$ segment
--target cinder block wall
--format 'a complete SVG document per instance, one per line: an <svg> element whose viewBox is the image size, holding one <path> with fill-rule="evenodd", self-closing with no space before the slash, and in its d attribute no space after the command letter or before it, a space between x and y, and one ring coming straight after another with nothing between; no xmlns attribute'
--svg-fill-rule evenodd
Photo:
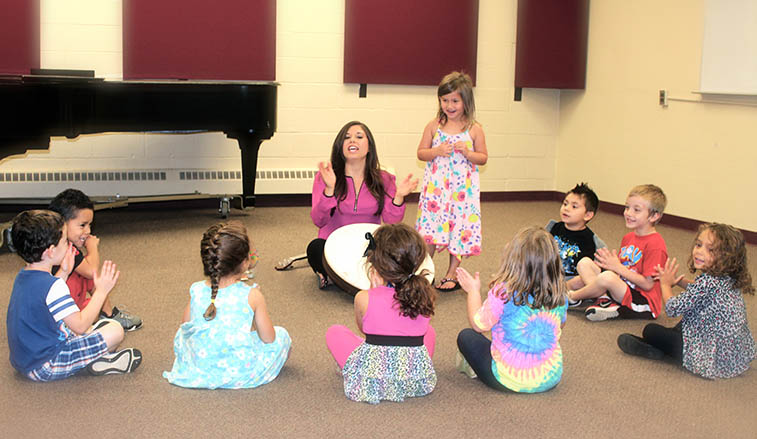
<svg viewBox="0 0 757 439"><path fill-rule="evenodd" d="M335 134L345 122L356 119L365 122L375 134L382 164L400 174L422 174L424 164L414 157L423 126L436 113L435 87L369 85L367 98L358 98L358 84L342 84L344 0L277 0L277 52L276 79L280 84L278 99L278 129L273 138L261 146L258 170L314 170L318 161L327 160ZM74 186L92 195L144 195L198 192L218 194L241 193L241 179L180 180L182 171L241 171L238 144L221 133L182 135L109 133L83 136L76 139L54 138L49 151L34 152L0 161L0 197L51 197L64 188ZM483 191L555 190L556 147L559 122L559 92L554 90L524 90L523 102L513 102L516 0L480 0L477 97L478 119L484 126L490 156L489 163L480 170ZM122 78L122 0L41 0L41 64L42 68L94 69L98 77L114 80ZM77 171L98 172L158 172L165 180L99 181L34 181L34 173L70 173L75 179ZM310 193L311 179L270 179L260 176L256 193ZM441 48L438 54L426 54L429 62L445 54Z"/></svg>

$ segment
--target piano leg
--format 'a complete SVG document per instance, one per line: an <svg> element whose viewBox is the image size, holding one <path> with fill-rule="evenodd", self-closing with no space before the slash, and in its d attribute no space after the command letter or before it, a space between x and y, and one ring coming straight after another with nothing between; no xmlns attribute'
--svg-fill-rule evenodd
<svg viewBox="0 0 757 439"><path fill-rule="evenodd" d="M229 137L237 139L241 150L242 168L242 179L243 191L241 200L242 208L255 206L255 189L256 171L259 148L263 140L272 137L273 132L258 132L260 133L239 134L229 135Z"/></svg>

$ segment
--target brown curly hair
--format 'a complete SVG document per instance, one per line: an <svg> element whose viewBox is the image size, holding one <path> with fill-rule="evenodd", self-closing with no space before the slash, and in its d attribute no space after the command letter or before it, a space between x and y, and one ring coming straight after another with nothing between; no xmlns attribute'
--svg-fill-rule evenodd
<svg viewBox="0 0 757 439"><path fill-rule="evenodd" d="M219 223L212 226L204 233L201 242L201 257L204 269L204 274L209 277L211 285L211 303L204 313L205 320L213 320L216 314L216 309L214 302L218 291L220 279L225 276L238 273L241 269L243 262L249 258L250 250L250 243L245 226L237 221L231 221L227 223Z"/></svg>
<svg viewBox="0 0 757 439"><path fill-rule="evenodd" d="M416 230L402 223L381 225L373 234L376 248L367 250L367 262L384 280L394 285L395 291L394 299L399 303L401 314L408 317L414 318L420 315L431 317L434 313L434 305L436 297L436 292L426 277L427 271L416 274L427 255L426 243Z"/></svg>
<svg viewBox="0 0 757 439"><path fill-rule="evenodd" d="M701 234L707 229L713 236L713 263L702 271L717 277L727 276L731 278L735 288L740 289L743 294L755 294L751 276L748 269L745 240L741 231L729 225L717 223L707 223L699 226L696 237L693 243L688 262L688 267L691 273L696 273L693 257L693 250Z"/></svg>

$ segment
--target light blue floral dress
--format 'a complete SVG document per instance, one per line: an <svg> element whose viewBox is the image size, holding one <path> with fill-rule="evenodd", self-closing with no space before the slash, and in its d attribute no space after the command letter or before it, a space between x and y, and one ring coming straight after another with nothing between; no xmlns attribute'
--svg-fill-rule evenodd
<svg viewBox="0 0 757 439"><path fill-rule="evenodd" d="M215 301L216 317L208 322L202 316L210 303L211 289L203 280L190 286L190 320L180 326L174 340L175 360L171 371L162 374L173 385L194 388L251 388L268 383L277 377L287 358L291 344L291 338L284 328L275 326L275 341L266 345L255 332L250 331L254 314L248 302L248 295L252 287L240 282L219 290Z"/></svg>

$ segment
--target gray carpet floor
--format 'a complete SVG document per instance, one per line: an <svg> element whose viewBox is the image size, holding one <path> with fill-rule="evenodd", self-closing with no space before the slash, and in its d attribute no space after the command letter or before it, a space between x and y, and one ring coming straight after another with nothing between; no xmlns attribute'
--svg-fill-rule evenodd
<svg viewBox="0 0 757 439"><path fill-rule="evenodd" d="M212 209L125 209L97 211L93 231L100 239L101 256L115 261L122 273L111 299L144 319L144 328L127 334L122 347L138 347L144 354L144 362L134 374L125 376L77 377L54 383L38 384L24 379L10 367L4 324L0 326L1 437L117 437L416 437L718 437L755 438L757 429L757 363L746 374L730 380L710 381L693 375L672 364L631 357L618 350L615 338L624 331L639 334L647 321L618 320L594 323L571 311L561 339L565 359L563 381L550 392L532 395L495 392L455 370L456 334L467 325L464 292L441 294L432 323L438 332L434 362L439 381L433 394L401 403L384 402L376 406L348 401L323 337L328 326L339 323L355 328L351 298L334 287L319 291L315 276L303 260L290 271L276 272L272 266L283 257L299 254L317 233L309 218L309 207L287 207L232 211L231 218L245 223L260 255L255 278L262 288L274 324L286 327L293 338L293 350L279 377L270 384L251 390L192 390L171 386L161 375L173 365L172 341L188 298L188 286L203 277L198 247L203 230L220 219ZM558 214L558 202L483 203L483 255L463 261L463 266L487 278L496 270L503 246L521 226L544 225ZM0 317L4 318L14 277L23 264L20 257L0 250ZM590 225L613 249L626 231L621 216L600 212ZM660 225L658 229L666 240L670 255L687 260L694 232ZM745 297L753 333L757 327L757 300L753 295ZM749 246L750 271L757 280L757 246ZM446 270L447 253L434 257L437 273ZM416 205L409 204L404 221L411 225L415 217ZM658 322L671 326L677 321L663 315ZM13 214L0 214L0 221L7 221Z"/></svg>

